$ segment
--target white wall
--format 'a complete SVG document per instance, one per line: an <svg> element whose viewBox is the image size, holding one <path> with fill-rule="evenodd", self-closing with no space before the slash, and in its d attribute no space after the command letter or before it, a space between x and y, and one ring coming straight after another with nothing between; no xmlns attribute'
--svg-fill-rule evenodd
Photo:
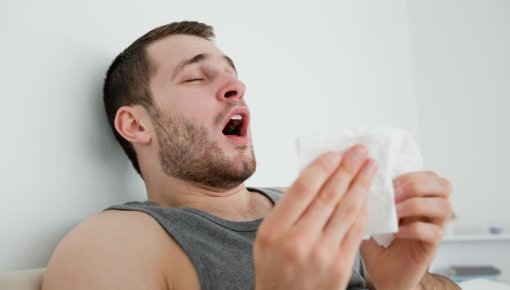
<svg viewBox="0 0 510 290"><path fill-rule="evenodd" d="M182 1L178 3L167 1L83 1L79 3L61 0L39 1L20 1L8 0L0 2L0 93L3 103L0 121L3 126L0 148L0 271L45 265L54 247L64 234L85 217L110 205L144 197L143 185L112 138L103 115L101 100L101 86L105 71L114 56L139 36L155 26L177 20L190 19L200 20L215 26L218 46L235 60L241 78L248 85L247 98L253 114L252 132L259 165L257 173L248 183L254 185L288 185L298 173L295 140L298 135L336 130L362 125L397 126L409 129L416 138L420 139L418 116L425 122L423 110L417 110L414 82L415 78L412 55L416 55L416 39L410 38L409 17L414 11L402 0L382 1L282 1L250 1ZM428 146L427 157L434 160L434 150ZM428 140L434 128L425 127Z"/></svg>
<svg viewBox="0 0 510 290"><path fill-rule="evenodd" d="M451 179L454 189L452 199L458 218L454 225L456 233L487 232L488 224L499 219L510 232L510 190L508 184L510 168L510 2L505 0L442 0L424 1L415 0L409 2L409 12L413 59L415 64L416 85L420 118L420 128L423 154L429 168L433 168ZM510 253L506 254L510 260Z"/></svg>
<svg viewBox="0 0 510 290"><path fill-rule="evenodd" d="M3 101L1 120L2 128L0 180L0 271L45 265L57 242L83 218L110 205L144 197L143 185L110 135L103 113L101 101L101 85L107 67L113 58L136 38L155 26L177 20L194 19L215 25L218 46L233 58L248 88L247 99L253 114L252 128L259 165L258 173L248 183L255 185L288 185L298 173L295 140L298 135L362 125L385 125L406 127L418 138L418 129L408 34L406 8L403 1L389 1L384 3L350 2L269 1L263 6L260 1L179 1L62 1L11 1L0 3L0 33L2 37L0 49L0 95Z"/></svg>

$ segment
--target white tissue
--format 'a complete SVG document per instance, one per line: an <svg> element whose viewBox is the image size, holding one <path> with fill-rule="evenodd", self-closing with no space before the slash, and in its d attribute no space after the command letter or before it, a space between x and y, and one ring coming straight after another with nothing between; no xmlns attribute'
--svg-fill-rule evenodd
<svg viewBox="0 0 510 290"><path fill-rule="evenodd" d="M416 143L405 130L396 128L355 128L337 134L319 135L311 137L302 137L298 139L298 147L301 169L302 169L321 154L330 151L337 151L342 152L357 144L362 144L367 147L370 157L375 160L378 166L378 171L373 181L368 197L368 220L365 232L365 238L372 236L377 243L386 247L394 240L393 233L398 232L398 221L394 199L393 179L404 173L421 170L423 166L422 157Z"/></svg>

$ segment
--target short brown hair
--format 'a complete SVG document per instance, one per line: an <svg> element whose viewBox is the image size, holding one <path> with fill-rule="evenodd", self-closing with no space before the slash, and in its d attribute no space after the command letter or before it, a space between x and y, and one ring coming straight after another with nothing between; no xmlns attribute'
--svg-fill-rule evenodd
<svg viewBox="0 0 510 290"><path fill-rule="evenodd" d="M202 23L191 21L173 22L172 23L158 27L148 32L136 40L114 59L107 72L103 89L103 97L104 105L108 121L116 139L124 150L137 172L142 175L133 145L119 134L115 128L114 121L118 109L123 106L136 105L141 105L151 112L154 108L149 85L149 81L155 70L155 67L148 56L146 48L152 43L167 36L181 34L197 36L210 40L214 37L213 27Z"/></svg>

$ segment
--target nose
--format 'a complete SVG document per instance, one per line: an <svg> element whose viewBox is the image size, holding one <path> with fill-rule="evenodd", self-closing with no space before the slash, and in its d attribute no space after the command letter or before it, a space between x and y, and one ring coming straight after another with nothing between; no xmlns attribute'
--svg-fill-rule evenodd
<svg viewBox="0 0 510 290"><path fill-rule="evenodd" d="M233 78L229 78L226 82L221 88L218 92L218 99L221 101L227 101L242 100L244 96L245 92L245 87L244 83L237 79Z"/></svg>

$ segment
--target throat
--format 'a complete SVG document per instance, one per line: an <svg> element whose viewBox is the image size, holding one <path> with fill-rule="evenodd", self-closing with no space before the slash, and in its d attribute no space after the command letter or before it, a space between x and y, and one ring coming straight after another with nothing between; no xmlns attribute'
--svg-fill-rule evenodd
<svg viewBox="0 0 510 290"><path fill-rule="evenodd" d="M245 222L260 219L265 217L273 207L272 201L264 195L255 191L247 191L249 199L247 203L240 203L237 201L229 202L225 200L216 200L212 202L203 203L199 205L197 204L190 206L208 213L223 219L235 222ZM220 197L215 199L224 199Z"/></svg>

